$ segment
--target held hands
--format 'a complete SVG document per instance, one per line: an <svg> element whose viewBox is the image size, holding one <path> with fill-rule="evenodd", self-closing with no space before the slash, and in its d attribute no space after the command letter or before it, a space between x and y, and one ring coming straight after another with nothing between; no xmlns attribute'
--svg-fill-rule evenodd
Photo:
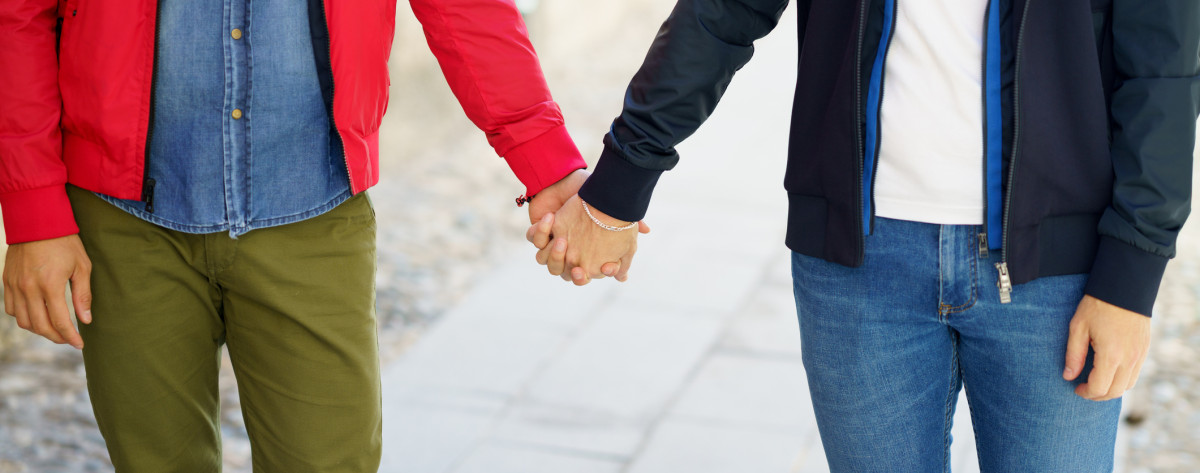
<svg viewBox="0 0 1200 473"><path fill-rule="evenodd" d="M577 194L567 200L555 214L547 214L527 231L527 239L538 248L537 259L538 263L546 266L550 273L581 286L595 279L611 276L622 282L628 278L628 272L637 248L636 239L638 233L649 233L649 227L638 221L637 230L612 231L601 227L592 218L612 227L624 227L631 224L611 218L595 208L590 208L593 217L588 216L582 200Z"/></svg>
<svg viewBox="0 0 1200 473"><path fill-rule="evenodd" d="M1095 401L1106 401L1120 397L1136 384L1149 348L1150 336L1150 318L1104 302L1091 296L1084 296L1071 323L1066 355L1066 364L1063 376L1068 382L1076 379L1083 370L1090 345L1094 352L1093 367L1085 383L1078 385L1074 391L1081 397Z"/></svg>
<svg viewBox="0 0 1200 473"><path fill-rule="evenodd" d="M71 296L79 322L87 324L92 321L90 279L91 263L78 236L70 235L64 237L12 245L8 251L3 275L5 312L15 317L19 327L42 336L55 343L68 344L82 350L83 342L71 320L64 298L67 282L71 287Z"/></svg>

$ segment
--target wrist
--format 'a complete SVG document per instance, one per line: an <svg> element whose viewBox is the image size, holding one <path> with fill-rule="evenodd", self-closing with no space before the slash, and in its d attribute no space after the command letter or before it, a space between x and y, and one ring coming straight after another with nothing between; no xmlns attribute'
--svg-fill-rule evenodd
<svg viewBox="0 0 1200 473"><path fill-rule="evenodd" d="M635 228L638 224L634 222L623 221L612 217L588 205L586 201L579 199L588 217L597 225L606 230L618 232Z"/></svg>

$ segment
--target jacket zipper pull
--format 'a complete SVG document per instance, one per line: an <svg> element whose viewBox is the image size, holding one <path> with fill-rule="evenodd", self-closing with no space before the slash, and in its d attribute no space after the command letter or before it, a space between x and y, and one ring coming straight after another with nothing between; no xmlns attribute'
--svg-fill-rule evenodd
<svg viewBox="0 0 1200 473"><path fill-rule="evenodd" d="M987 234L985 233L978 233L979 245L979 258L983 259L987 259L989 256Z"/></svg>
<svg viewBox="0 0 1200 473"><path fill-rule="evenodd" d="M150 213L154 213L154 190L156 182L154 179L147 179L144 183L142 199L145 203L145 212Z"/></svg>
<svg viewBox="0 0 1200 473"><path fill-rule="evenodd" d="M1000 304L1006 304L1011 303L1012 284L1006 262L995 263L995 266L999 273L997 284L999 291Z"/></svg>

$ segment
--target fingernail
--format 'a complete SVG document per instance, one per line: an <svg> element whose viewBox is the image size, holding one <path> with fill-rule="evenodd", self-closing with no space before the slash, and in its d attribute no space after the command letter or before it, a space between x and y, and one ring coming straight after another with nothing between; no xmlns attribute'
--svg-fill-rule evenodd
<svg viewBox="0 0 1200 473"><path fill-rule="evenodd" d="M552 217L553 213L548 213L542 217L541 222L544 223L548 223Z"/></svg>
<svg viewBox="0 0 1200 473"><path fill-rule="evenodd" d="M92 314L90 310L87 310L83 312L82 322L86 323L90 323L92 320Z"/></svg>
<svg viewBox="0 0 1200 473"><path fill-rule="evenodd" d="M567 243L565 240L559 239L555 244L555 250L558 251L563 251L566 249Z"/></svg>

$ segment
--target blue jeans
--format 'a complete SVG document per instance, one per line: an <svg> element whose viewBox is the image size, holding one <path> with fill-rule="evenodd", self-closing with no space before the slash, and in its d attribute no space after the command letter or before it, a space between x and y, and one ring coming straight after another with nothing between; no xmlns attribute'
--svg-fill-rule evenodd
<svg viewBox="0 0 1200 473"><path fill-rule="evenodd" d="M927 224L877 218L874 234L866 239L864 266L852 268L793 253L793 276L804 362L823 446L832 472L948 472L951 422L960 388L966 387L982 472L1020 473L1111 472L1121 400L1094 402L1077 397L1072 390L1090 371L1090 362L1076 383L1062 380L1069 323L1081 298L1087 274L1049 277L1013 287L1012 303L1000 305L996 282L999 251L982 258L978 249L979 226Z"/></svg>

